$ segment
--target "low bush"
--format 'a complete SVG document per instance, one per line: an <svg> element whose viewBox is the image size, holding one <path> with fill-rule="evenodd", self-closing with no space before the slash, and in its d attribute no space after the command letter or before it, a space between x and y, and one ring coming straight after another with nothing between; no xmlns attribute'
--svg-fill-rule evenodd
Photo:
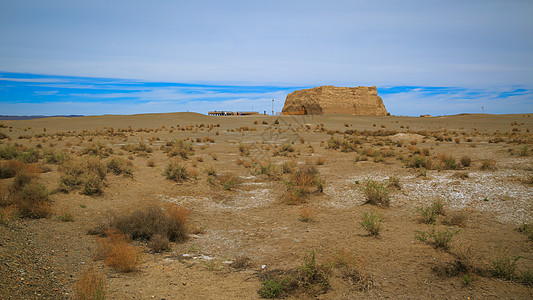
<svg viewBox="0 0 533 300"><path fill-rule="evenodd" d="M471 164L471 158L468 156L462 156L460 160L461 166L464 167L469 167Z"/></svg>
<svg viewBox="0 0 533 300"><path fill-rule="evenodd" d="M169 157L173 157L178 156L186 160L189 156L194 155L193 144L190 142L185 141L181 140L173 140L169 142L168 141L164 149L164 150L167 154Z"/></svg>
<svg viewBox="0 0 533 300"><path fill-rule="evenodd" d="M222 185L223 189L229 191L233 189L236 185L240 183L240 178L231 174L227 174L219 176L218 175L218 180L221 185Z"/></svg>
<svg viewBox="0 0 533 300"><path fill-rule="evenodd" d="M493 159L484 159L483 161L482 159L482 164L480 168L482 170L495 170L496 168L496 161Z"/></svg>
<svg viewBox="0 0 533 300"><path fill-rule="evenodd" d="M90 155L104 157L109 157L113 152L112 148L109 147L99 142L97 143L92 143L87 146L80 151L81 156L82 155Z"/></svg>
<svg viewBox="0 0 533 300"><path fill-rule="evenodd" d="M148 246L153 252L158 253L165 251L170 249L170 242L167 236L165 236L160 234L156 234L151 237L151 238L148 244Z"/></svg>
<svg viewBox="0 0 533 300"><path fill-rule="evenodd" d="M69 161L60 167L60 169L64 174L60 176L58 190L65 193L78 188L82 194L89 195L99 195L103 193L103 188L105 184L104 180L106 176L107 166L96 157L86 157L80 159Z"/></svg>
<svg viewBox="0 0 533 300"><path fill-rule="evenodd" d="M19 173L14 179L10 187L6 188L3 184L0 188L0 208L2 211L4 222L8 221L18 216L26 218L41 218L49 216L52 211L51 206L51 202L49 198L49 194L44 185L34 181L34 178L24 173Z"/></svg>
<svg viewBox="0 0 533 300"><path fill-rule="evenodd" d="M288 176L288 178L285 182L287 189L287 191L284 197L286 203L291 204L297 204L306 202L308 196L314 193L323 193L324 184L323 180L319 176L318 171L314 165L308 164L304 165L300 165L296 171Z"/></svg>
<svg viewBox="0 0 533 300"><path fill-rule="evenodd" d="M71 214L69 210L63 210L63 212L58 215L57 216L58 220L62 221L63 222L70 222L74 221L73 215Z"/></svg>
<svg viewBox="0 0 533 300"><path fill-rule="evenodd" d="M167 179L172 180L176 182L181 182L186 180L189 178L189 174L186 167L183 163L178 160L173 160L168 163L166 168L163 174Z"/></svg>
<svg viewBox="0 0 533 300"><path fill-rule="evenodd" d="M121 272L131 272L136 270L138 265L140 262L140 253L135 247L130 244L128 236L115 230L108 230L105 237L98 238L97 240L98 246L96 256L97 259L103 259L106 264Z"/></svg>
<svg viewBox="0 0 533 300"><path fill-rule="evenodd" d="M62 164L69 159L69 155L66 153L62 151L54 151L53 149L49 149L44 151L43 157L47 163L52 164Z"/></svg>
<svg viewBox="0 0 533 300"><path fill-rule="evenodd" d="M458 165L455 159L452 155L446 154L440 154L439 153L438 158L440 162L440 167L445 170L454 170L458 168Z"/></svg>
<svg viewBox="0 0 533 300"><path fill-rule="evenodd" d="M132 177L133 175L133 164L130 160L126 161L125 159L121 158L114 157L107 161L107 168L108 172L112 172L116 175L121 175L128 177Z"/></svg>
<svg viewBox="0 0 533 300"><path fill-rule="evenodd" d="M186 240L188 236L186 222L188 211L184 208L172 203L168 203L165 207L156 204L152 204L126 214L112 216L105 222L88 232L91 234L105 235L107 229L114 229L119 231L135 240L150 241L154 236L159 235L166 238L170 241L175 242L180 242Z"/></svg>
<svg viewBox="0 0 533 300"><path fill-rule="evenodd" d="M383 219L382 215L373 210L369 213L365 212L362 219L359 223L369 234L371 236L379 236L381 229L381 223Z"/></svg>
<svg viewBox="0 0 533 300"><path fill-rule="evenodd" d="M364 194L365 194L366 202L367 203L375 205L389 206L390 202L389 191L385 184L381 182L375 181L371 179L367 179L361 189Z"/></svg>
<svg viewBox="0 0 533 300"><path fill-rule="evenodd" d="M94 268L90 268L84 271L74 286L74 292L76 299L85 300L104 300L106 291L105 278L103 274L99 272Z"/></svg>
<svg viewBox="0 0 533 300"><path fill-rule="evenodd" d="M7 160L9 161L4 161L0 162L0 179L11 178L22 172L26 171L26 164L17 160Z"/></svg>
<svg viewBox="0 0 533 300"><path fill-rule="evenodd" d="M405 163L407 167L412 168L424 168L428 170L431 170L433 166L433 162L430 158L426 158L422 156L418 155L414 155L414 156L408 159Z"/></svg>
<svg viewBox="0 0 533 300"><path fill-rule="evenodd" d="M153 149L144 142L142 141L137 144L129 144L123 145L122 144L121 149L138 155L139 156L147 156L148 154L153 152Z"/></svg>

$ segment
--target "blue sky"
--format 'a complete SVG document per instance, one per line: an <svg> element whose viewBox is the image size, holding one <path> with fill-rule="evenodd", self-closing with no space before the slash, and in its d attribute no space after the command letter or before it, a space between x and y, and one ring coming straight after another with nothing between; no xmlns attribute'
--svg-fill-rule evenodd
<svg viewBox="0 0 533 300"><path fill-rule="evenodd" d="M286 94L296 89L325 85L347 86L376 85L389 111L395 115L448 114L480 112L483 105L489 113L510 113L533 112L533 17L533 2L528 0L500 1L489 0L457 1L244 1L99 1L39 1L19 0L0 2L0 114L26 115L33 114L120 114L179 111L206 112L213 109L271 111L271 99L275 99L276 111L280 110Z"/></svg>

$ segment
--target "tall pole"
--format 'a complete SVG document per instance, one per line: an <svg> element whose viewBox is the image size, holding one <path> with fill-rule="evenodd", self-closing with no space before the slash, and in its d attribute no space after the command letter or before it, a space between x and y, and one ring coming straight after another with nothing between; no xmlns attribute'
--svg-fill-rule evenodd
<svg viewBox="0 0 533 300"><path fill-rule="evenodd" d="M272 115L274 115L274 99L272 99Z"/></svg>
<svg viewBox="0 0 533 300"><path fill-rule="evenodd" d="M484 115L484 106L480 107L482 108L482 112Z"/></svg>

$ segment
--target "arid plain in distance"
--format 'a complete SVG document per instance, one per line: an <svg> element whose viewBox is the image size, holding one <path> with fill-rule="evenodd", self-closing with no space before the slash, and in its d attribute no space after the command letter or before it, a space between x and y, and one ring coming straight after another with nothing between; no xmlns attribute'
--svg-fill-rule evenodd
<svg viewBox="0 0 533 300"><path fill-rule="evenodd" d="M438 117L356 116L347 115L241 116L215 117L192 113L170 113L121 116L113 115L9 121L0 121L1 214L0 237L0 293L4 299L199 299L256 299L263 297L337 299L385 298L400 299L426 298L445 299L533 299L533 133L533 118L528 114L499 115L471 114Z"/></svg>

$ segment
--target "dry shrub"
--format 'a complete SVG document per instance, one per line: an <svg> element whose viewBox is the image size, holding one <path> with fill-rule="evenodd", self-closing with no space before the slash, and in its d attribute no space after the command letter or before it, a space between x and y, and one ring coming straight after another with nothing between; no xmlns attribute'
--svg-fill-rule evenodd
<svg viewBox="0 0 533 300"><path fill-rule="evenodd" d="M153 252L158 253L170 249L170 242L167 236L164 236L160 234L156 234L151 237L149 244L148 242L148 246Z"/></svg>
<svg viewBox="0 0 533 300"><path fill-rule="evenodd" d="M496 168L496 161L493 159L484 159L480 168L482 170L495 170Z"/></svg>
<svg viewBox="0 0 533 300"><path fill-rule="evenodd" d="M458 167L457 163L455 159L452 155L448 154L440 153L437 157L440 162L440 165L442 169L449 170L454 170L458 168Z"/></svg>
<svg viewBox="0 0 533 300"><path fill-rule="evenodd" d="M319 165L324 165L324 164L326 160L326 158L324 157L318 157L316 160L316 164Z"/></svg>
<svg viewBox="0 0 533 300"><path fill-rule="evenodd" d="M371 288L373 284L372 278L366 269L366 263L361 257L354 254L351 254L345 251L339 251L334 254L333 260L331 264L333 267L333 274L341 278L346 281L355 289L359 291L363 291L367 290Z"/></svg>
<svg viewBox="0 0 533 300"><path fill-rule="evenodd" d="M306 206L300 209L300 217L299 219L303 222L308 222L312 220L312 219L316 214L316 210L310 207Z"/></svg>
<svg viewBox="0 0 533 300"><path fill-rule="evenodd" d="M178 156L186 160L189 156L194 154L193 145L193 143L181 140L173 140L169 142L168 141L164 149L164 150L170 158L171 157Z"/></svg>
<svg viewBox="0 0 533 300"><path fill-rule="evenodd" d="M230 264L230 268L231 267L238 270L243 270L251 266L251 260L249 257L245 256L239 256Z"/></svg>
<svg viewBox="0 0 533 300"><path fill-rule="evenodd" d="M59 168L64 174L59 179L59 185L58 190L67 193L71 190L76 189L80 189L83 194L87 195L102 194L105 183L104 182L107 166L96 157L92 156L70 161Z"/></svg>
<svg viewBox="0 0 533 300"><path fill-rule="evenodd" d="M468 156L462 156L460 160L461 165L464 167L469 167L471 164L471 158Z"/></svg>
<svg viewBox="0 0 533 300"><path fill-rule="evenodd" d="M0 179L11 178L15 176L20 173L41 173L42 171L37 165L33 164L26 164L20 161L16 160L9 160L0 162Z"/></svg>
<svg viewBox="0 0 533 300"><path fill-rule="evenodd" d="M127 214L111 217L109 223L105 224L101 224L89 232L91 234L105 235L107 229L111 228L115 229L129 236L133 239L147 241L151 240L153 236L158 235L168 238L169 241L177 242L186 240L188 236L186 225L187 220L188 210L174 203L168 203L165 208L157 204L151 204Z"/></svg>
<svg viewBox="0 0 533 300"><path fill-rule="evenodd" d="M0 207L10 211L15 207L18 215L27 218L41 218L49 216L52 212L49 194L43 184L33 181L33 178L25 173L19 173L14 179L10 187L7 189L2 185L2 191L0 191Z"/></svg>
<svg viewBox="0 0 533 300"><path fill-rule="evenodd" d="M456 260L455 264L457 269L461 273L472 274L475 270L475 264L480 260L481 256L473 246L471 242L464 242L456 244L452 253Z"/></svg>
<svg viewBox="0 0 533 300"><path fill-rule="evenodd" d="M100 272L98 272L95 268L91 267L84 272L82 274L78 281L74 287L74 292L76 296L76 299L85 300L101 300L105 299L105 294L106 290L105 281L104 275Z"/></svg>
<svg viewBox="0 0 533 300"><path fill-rule="evenodd" d="M18 217L18 209L13 205L5 207L0 206L0 225L6 225L10 222L14 220Z"/></svg>
<svg viewBox="0 0 533 300"><path fill-rule="evenodd" d="M186 167L181 161L177 160L172 160L174 161L169 162L163 174L167 179L172 180L176 182L186 181L189 177L189 173Z"/></svg>
<svg viewBox="0 0 533 300"><path fill-rule="evenodd" d="M235 186L239 184L241 180L240 179L239 177L235 176L232 174L225 174L217 177L224 190L228 190L228 191L232 190Z"/></svg>
<svg viewBox="0 0 533 300"><path fill-rule="evenodd" d="M323 193L323 188L324 182L319 176L318 171L314 165L307 164L299 166L297 170L290 174L288 180L284 181L287 187L287 192L285 193L284 200L289 204L296 204L305 203L308 196L314 193Z"/></svg>
<svg viewBox="0 0 533 300"><path fill-rule="evenodd" d="M101 238L97 238L98 248L97 247L96 259L103 259L106 264L122 272L131 272L136 270L137 266L140 262L140 253L135 247L130 244L128 236L116 230L109 230L106 231L106 237Z"/></svg>
<svg viewBox="0 0 533 300"><path fill-rule="evenodd" d="M132 177L133 175L133 163L122 158L120 158L114 157L107 161L107 171L110 172L114 173L116 175L121 175L128 177Z"/></svg>

